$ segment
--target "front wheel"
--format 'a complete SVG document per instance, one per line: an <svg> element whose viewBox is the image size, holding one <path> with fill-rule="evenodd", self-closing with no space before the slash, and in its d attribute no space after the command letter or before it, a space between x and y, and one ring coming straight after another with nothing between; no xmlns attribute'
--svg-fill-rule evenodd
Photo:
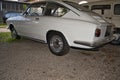
<svg viewBox="0 0 120 80"><path fill-rule="evenodd" d="M17 32L13 27L11 30L11 35L13 39L20 39L21 38L18 34L17 36Z"/></svg>
<svg viewBox="0 0 120 80"><path fill-rule="evenodd" d="M49 33L48 40L48 44L50 51L54 54L58 56L62 56L68 53L70 48L64 36L60 33L51 33L50 35Z"/></svg>

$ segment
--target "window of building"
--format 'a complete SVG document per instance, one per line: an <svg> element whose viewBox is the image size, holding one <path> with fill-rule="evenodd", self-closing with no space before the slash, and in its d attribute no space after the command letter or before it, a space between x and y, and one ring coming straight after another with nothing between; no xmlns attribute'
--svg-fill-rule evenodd
<svg viewBox="0 0 120 80"><path fill-rule="evenodd" d="M114 14L116 15L120 15L120 4L116 4L114 7Z"/></svg>
<svg viewBox="0 0 120 80"><path fill-rule="evenodd" d="M109 13L111 8L111 6L109 5L93 5L91 8L91 10L101 15L103 15L107 13L105 12Z"/></svg>
<svg viewBox="0 0 120 80"><path fill-rule="evenodd" d="M6 3L3 3L2 7L4 11L5 9L6 11Z"/></svg>

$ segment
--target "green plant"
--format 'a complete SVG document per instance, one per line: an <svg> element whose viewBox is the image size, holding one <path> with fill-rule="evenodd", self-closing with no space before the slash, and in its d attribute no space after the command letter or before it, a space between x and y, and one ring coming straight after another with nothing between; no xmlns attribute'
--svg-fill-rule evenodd
<svg viewBox="0 0 120 80"><path fill-rule="evenodd" d="M27 9L27 5L24 4L23 7L24 11L25 10Z"/></svg>
<svg viewBox="0 0 120 80"><path fill-rule="evenodd" d="M0 24L0 28L6 28L7 25L5 24Z"/></svg>
<svg viewBox="0 0 120 80"><path fill-rule="evenodd" d="M11 34L10 32L3 32L1 33L0 34L0 42L11 42L16 40L17 39L12 39Z"/></svg>

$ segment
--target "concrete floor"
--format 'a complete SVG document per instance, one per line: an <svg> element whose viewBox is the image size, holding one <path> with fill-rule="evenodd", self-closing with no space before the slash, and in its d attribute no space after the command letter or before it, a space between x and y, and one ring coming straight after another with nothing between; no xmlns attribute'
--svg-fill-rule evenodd
<svg viewBox="0 0 120 80"><path fill-rule="evenodd" d="M23 39L25 40L16 41L9 43L0 43L0 80L120 80L120 46L111 45L107 45L103 47L98 51L87 51L75 49L71 49L69 53L67 55L59 57L52 54L49 50L46 44L42 44L31 40Z"/></svg>
<svg viewBox="0 0 120 80"><path fill-rule="evenodd" d="M6 28L0 28L0 32L10 32L10 30Z"/></svg>

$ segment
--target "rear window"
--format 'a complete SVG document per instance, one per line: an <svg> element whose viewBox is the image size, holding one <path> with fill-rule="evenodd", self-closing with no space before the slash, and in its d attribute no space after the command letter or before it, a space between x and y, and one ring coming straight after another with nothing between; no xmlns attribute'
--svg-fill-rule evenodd
<svg viewBox="0 0 120 80"><path fill-rule="evenodd" d="M44 15L48 16L52 16L61 17L67 13L68 11L69 13L69 9L62 5L55 3L48 3L46 10L44 14Z"/></svg>
<svg viewBox="0 0 120 80"><path fill-rule="evenodd" d="M77 3L68 1L64 1L65 3L81 11L83 11L92 12L90 10L86 8L81 6Z"/></svg>
<svg viewBox="0 0 120 80"><path fill-rule="evenodd" d="M120 4L116 4L114 7L114 14L116 15L120 15Z"/></svg>

